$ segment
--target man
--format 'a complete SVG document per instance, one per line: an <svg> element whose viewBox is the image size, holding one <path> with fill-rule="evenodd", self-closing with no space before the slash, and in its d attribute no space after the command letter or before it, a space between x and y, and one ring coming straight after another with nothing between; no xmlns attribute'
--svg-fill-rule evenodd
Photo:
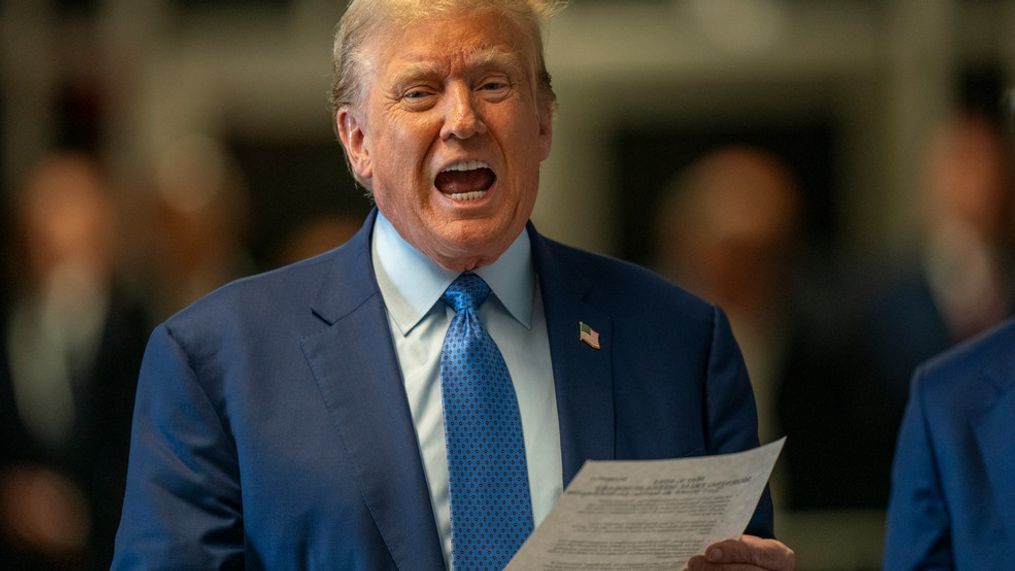
<svg viewBox="0 0 1015 571"><path fill-rule="evenodd" d="M1015 485L1011 479L1015 469L1015 371L1015 322L1010 320L992 332L944 355L917 370L912 384L911 395L897 443L888 516L884 568L892 570L921 569L1015 569Z"/></svg>
<svg viewBox="0 0 1015 571"><path fill-rule="evenodd" d="M885 569L1015 569L1015 488L1011 477L1015 470L1015 369L1015 320L1010 318L992 330L940 356L917 369L910 386L910 396L896 445L886 533ZM980 119L955 124L952 145L968 166L956 170L954 161L942 163L942 180L965 191L941 196L965 223L980 228L981 238L993 238L994 244L1007 229L996 210L1004 201L1006 151L1003 136ZM965 273L975 273L977 257L965 240L951 239L966 249ZM1004 113L1011 129L1015 103L1015 91L1009 89L1004 98ZM990 307L992 298L982 293L968 304L967 314L978 315L975 305Z"/></svg>
<svg viewBox="0 0 1015 571"><path fill-rule="evenodd" d="M344 16L335 41L334 121L353 174L372 193L377 209L347 245L319 257L226 287L161 325L153 334L141 376L123 522L113 568L209 567L383 569L500 568L543 517L586 458L657 458L736 451L757 444L754 407L741 358L721 313L638 268L560 246L526 227L537 195L540 163L550 152L554 98L543 62L538 18L548 7L528 0L423 2L354 0ZM714 561L743 561L775 569L791 568L793 553L777 541L747 536L710 548ZM771 534L771 507L766 496L749 530L755 534ZM469 397L488 389L468 382L501 382L489 396ZM479 428L471 422L488 413L497 419ZM487 470L476 483L471 470Z"/></svg>
<svg viewBox="0 0 1015 571"><path fill-rule="evenodd" d="M75 152L59 152L44 157L31 170L23 186L11 197L12 225L12 258L19 262L9 281L15 286L10 298L0 302L0 561L15 569L105 569L109 566L124 490L132 406L145 337L152 324L139 299L123 283L116 259L118 205L99 165L89 156Z"/></svg>
<svg viewBox="0 0 1015 571"><path fill-rule="evenodd" d="M801 264L802 199L790 170L778 156L760 147L733 145L711 150L675 176L666 191L657 215L655 255L656 267L660 274L706 300L723 308L729 319L748 368L759 413L759 433L763 441L775 440L784 433L776 426L775 397L778 391L795 324L792 310L799 293L795 283Z"/></svg>

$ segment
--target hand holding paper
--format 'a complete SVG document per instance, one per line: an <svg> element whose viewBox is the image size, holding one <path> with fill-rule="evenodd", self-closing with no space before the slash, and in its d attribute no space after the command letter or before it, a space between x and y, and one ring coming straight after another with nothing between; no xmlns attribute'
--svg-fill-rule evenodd
<svg viewBox="0 0 1015 571"><path fill-rule="evenodd" d="M720 560L752 562L752 557L772 557L773 563L784 563L783 550L790 554L789 567L779 566L773 569L792 569L792 552L780 543L749 537L739 539L756 506L785 439L752 450L734 454L672 460L587 462L566 490L551 513L514 557L507 569L538 569L546 571L581 569L682 569L694 555L706 553L706 548L726 550ZM694 563L707 569L708 562L697 557ZM735 541L714 545L725 540Z"/></svg>

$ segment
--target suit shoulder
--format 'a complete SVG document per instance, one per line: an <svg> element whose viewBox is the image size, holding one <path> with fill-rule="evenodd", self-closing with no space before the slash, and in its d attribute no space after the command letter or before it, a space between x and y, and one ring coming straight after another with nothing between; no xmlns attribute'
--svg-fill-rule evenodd
<svg viewBox="0 0 1015 571"><path fill-rule="evenodd" d="M917 370L914 390L925 399L946 406L968 399L973 381L983 380L1001 389L1005 389L1015 382L1015 319L1010 319L995 328L971 340L959 345L928 361Z"/></svg>
<svg viewBox="0 0 1015 571"><path fill-rule="evenodd" d="M207 294L168 319L165 323L170 330L186 329L207 324L216 324L220 327L226 324L240 321L265 324L306 309L317 292L325 275L330 271L337 249L333 251L277 269L237 279Z"/></svg>

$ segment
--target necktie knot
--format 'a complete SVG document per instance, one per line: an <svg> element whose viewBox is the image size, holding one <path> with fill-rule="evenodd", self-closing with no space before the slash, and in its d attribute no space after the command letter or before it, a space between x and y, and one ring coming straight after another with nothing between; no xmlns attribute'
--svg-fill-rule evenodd
<svg viewBox="0 0 1015 571"><path fill-rule="evenodd" d="M461 314L466 310L476 311L485 301L491 293L491 289L481 277L471 272L460 274L443 294L444 301L454 309L457 314Z"/></svg>

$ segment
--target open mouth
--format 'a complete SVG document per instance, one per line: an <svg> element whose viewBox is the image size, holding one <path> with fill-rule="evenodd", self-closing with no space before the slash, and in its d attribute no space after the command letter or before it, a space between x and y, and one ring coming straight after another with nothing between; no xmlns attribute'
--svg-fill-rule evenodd
<svg viewBox="0 0 1015 571"><path fill-rule="evenodd" d="M453 200L465 201L481 199L496 181L496 175L484 161L460 161L446 168L437 175L434 182L435 187L442 193Z"/></svg>

